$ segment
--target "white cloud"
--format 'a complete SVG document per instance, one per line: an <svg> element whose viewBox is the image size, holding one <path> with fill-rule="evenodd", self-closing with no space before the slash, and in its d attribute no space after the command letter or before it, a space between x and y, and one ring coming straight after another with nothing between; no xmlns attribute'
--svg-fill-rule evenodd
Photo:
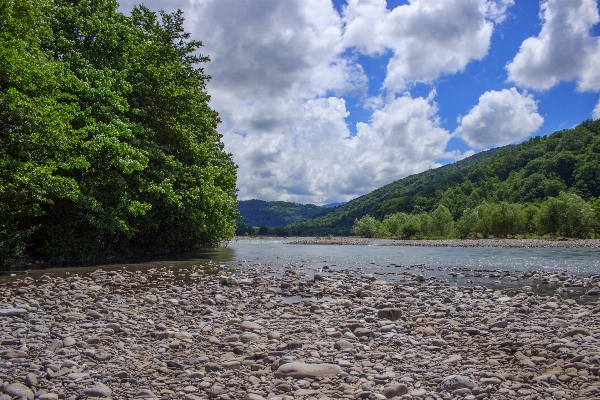
<svg viewBox="0 0 600 400"><path fill-rule="evenodd" d="M401 92L412 83L433 81L441 75L462 71L470 61L482 59L488 52L495 22L503 21L508 7L513 4L513 0L492 1L478 0L413 0L390 11L386 9L386 0L350 0L344 10L345 31L344 39L347 46L355 46L358 51L371 55L378 55L390 49L393 53L388 65L384 86L392 91Z"/></svg>
<svg viewBox="0 0 600 400"><path fill-rule="evenodd" d="M540 128L544 120L542 116L537 113L537 104L532 95L525 93L520 93L514 88L497 91L489 91L480 96L478 104L469 111L468 115L459 119L459 126L455 132L471 146L475 148L482 148L500 146L521 141Z"/></svg>
<svg viewBox="0 0 600 400"><path fill-rule="evenodd" d="M600 100L599 100L594 109L592 113L593 120L594 119L600 119Z"/></svg>
<svg viewBox="0 0 600 400"><path fill-rule="evenodd" d="M323 203L342 200L349 200L398 179L439 165L433 161L444 156L444 150L451 135L439 126L436 105L428 98L413 98L407 94L394 100L374 113L370 123L359 123L357 135L352 138L344 120L347 114L344 100L336 97L322 98L304 101L296 115L279 134L254 132L243 137L232 132L226 133L229 145L228 150L233 152L235 160L243 174L238 184L243 198L279 199L290 201Z"/></svg>
<svg viewBox="0 0 600 400"><path fill-rule="evenodd" d="M577 80L577 88L582 91L591 90L600 90L600 38L590 36L590 28L600 21L596 0L548 0L541 4L540 17L543 21L542 28L538 36L528 38L523 42L517 55L506 67L509 80L523 87L545 90L550 88L560 81Z"/></svg>

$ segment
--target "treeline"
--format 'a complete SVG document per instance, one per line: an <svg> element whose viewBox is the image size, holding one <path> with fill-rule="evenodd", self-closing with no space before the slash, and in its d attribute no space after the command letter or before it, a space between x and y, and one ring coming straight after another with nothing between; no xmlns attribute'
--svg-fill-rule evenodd
<svg viewBox="0 0 600 400"><path fill-rule="evenodd" d="M324 213L331 211L331 209L311 204L302 204L280 201L266 201L255 199L251 200L238 201L238 211L242 219L238 224L242 223L246 226L250 226L259 227L263 225L269 228L283 227L291 224L298 223Z"/></svg>
<svg viewBox="0 0 600 400"><path fill-rule="evenodd" d="M433 211L408 214L401 212L387 215L381 221L369 215L356 220L352 228L352 233L359 236L374 238L383 238L390 237L407 239L446 238L493 237L497 238L539 236L588 238L600 235L600 198L594 198L587 202L574 193L561 192L557 197L551 197L537 204L523 204L503 202L497 203L484 202L476 207L463 210L459 218L455 220L450 211L445 205L439 204Z"/></svg>
<svg viewBox="0 0 600 400"><path fill-rule="evenodd" d="M237 236L276 236L281 237L288 236L288 231L283 227L269 227L265 225L255 226L247 225L243 223L238 221L236 225L235 234Z"/></svg>
<svg viewBox="0 0 600 400"><path fill-rule="evenodd" d="M13 265L25 256L52 262L74 262L94 260L98 257L157 253L189 249L200 244L213 243L233 235L236 217L236 168L216 129L220 117L208 105L210 98L206 91L207 76L200 66L209 59L197 53L201 45L184 32L182 12L156 14L143 6L135 7L129 17L120 13L114 0L75 1L59 0L1 0L0 5L0 267Z"/></svg>
<svg viewBox="0 0 600 400"><path fill-rule="evenodd" d="M574 193L586 201L597 198L600 194L600 120L588 120L574 128L556 132L549 136L535 137L521 144L508 146L480 153L450 165L404 178L351 201L326 215L288 227L293 235L349 235L355 221L368 214L380 221L386 216L397 213L414 214L430 213L441 204L447 207L454 221L458 221L465 210L476 208L484 203L539 204L551 198L558 197L561 192Z"/></svg>

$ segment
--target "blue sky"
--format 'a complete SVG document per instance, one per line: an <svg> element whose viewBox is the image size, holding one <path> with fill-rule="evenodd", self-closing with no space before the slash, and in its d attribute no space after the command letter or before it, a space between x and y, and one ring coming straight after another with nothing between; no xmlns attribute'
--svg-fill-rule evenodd
<svg viewBox="0 0 600 400"><path fill-rule="evenodd" d="M600 118L600 29L597 0L415 0L411 1L357 0L149 0L144 3L154 11L183 9L188 31L205 45L202 51L213 59L204 69L213 77L208 87L212 107L220 113L223 122L218 128L238 167L239 199L280 200L320 204L349 200L408 175L446 164L492 147L521 142L534 135L544 135L573 126L589 118ZM127 14L138 1L122 0L120 9Z"/></svg>

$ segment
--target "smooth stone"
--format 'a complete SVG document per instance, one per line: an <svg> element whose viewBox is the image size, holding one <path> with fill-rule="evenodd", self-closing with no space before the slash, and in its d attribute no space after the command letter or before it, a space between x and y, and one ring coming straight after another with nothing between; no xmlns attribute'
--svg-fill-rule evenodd
<svg viewBox="0 0 600 400"><path fill-rule="evenodd" d="M424 336L435 336L436 334L436 332L432 327L428 326L424 328L422 332Z"/></svg>
<svg viewBox="0 0 600 400"><path fill-rule="evenodd" d="M374 337L375 335L373 331L367 328L356 328L353 332L355 336L360 337Z"/></svg>
<svg viewBox="0 0 600 400"><path fill-rule="evenodd" d="M402 396L408 393L409 392L408 388L405 384L395 383L397 384L392 384L387 386L383 388L382 393L386 398L392 398L398 396Z"/></svg>
<svg viewBox="0 0 600 400"><path fill-rule="evenodd" d="M239 338L239 340L243 343L251 343L256 342L259 340L259 336L257 334L250 332L246 332L242 334L241 334Z"/></svg>
<svg viewBox="0 0 600 400"><path fill-rule="evenodd" d="M388 320L395 321L401 318L402 314L403 314L401 309L397 308L385 308L383 309L379 309L377 312L377 316L382 319L386 319Z"/></svg>
<svg viewBox="0 0 600 400"><path fill-rule="evenodd" d="M38 397L37 396L37 400L58 400L59 398L58 394L54 393L46 393L44 394L43 394Z"/></svg>
<svg viewBox="0 0 600 400"><path fill-rule="evenodd" d="M159 396L157 396L150 390L146 389L142 389L138 391L135 397L140 398L156 398Z"/></svg>
<svg viewBox="0 0 600 400"><path fill-rule="evenodd" d="M285 378L289 377L296 378L302 378L333 377L344 372L340 366L333 364L308 364L297 362L292 362L280 366L275 373L275 377L281 377Z"/></svg>
<svg viewBox="0 0 600 400"><path fill-rule="evenodd" d="M9 316L17 316L27 314L27 310L20 308L10 308L6 309L0 309L0 317Z"/></svg>
<svg viewBox="0 0 600 400"><path fill-rule="evenodd" d="M6 350L1 353L2 354L2 358L6 359L21 358L27 357L27 353L24 351L20 350L16 350L10 349L12 350Z"/></svg>
<svg viewBox="0 0 600 400"><path fill-rule="evenodd" d="M38 383L38 379L36 375L33 373L28 373L25 378L25 384L31 388L36 387L37 387Z"/></svg>
<svg viewBox="0 0 600 400"><path fill-rule="evenodd" d="M252 393L248 393L246 396L246 400L266 400L263 396L256 394Z"/></svg>
<svg viewBox="0 0 600 400"><path fill-rule="evenodd" d="M96 383L95 385L87 388L83 390L83 394L87 396L94 397L107 398L111 396L112 392L112 390L107 386L101 383Z"/></svg>
<svg viewBox="0 0 600 400"><path fill-rule="evenodd" d="M350 349L354 348L353 344L348 341L342 339L335 342L334 347L335 349L340 350Z"/></svg>
<svg viewBox="0 0 600 400"><path fill-rule="evenodd" d="M75 345L76 343L76 339L72 337L66 337L63 342L63 346L66 347L70 347Z"/></svg>
<svg viewBox="0 0 600 400"><path fill-rule="evenodd" d="M504 321L499 321L494 323L490 325L490 329L495 328L506 328L508 325L508 321L502 320Z"/></svg>
<svg viewBox="0 0 600 400"><path fill-rule="evenodd" d="M33 391L22 383L12 383L5 388L5 393L13 397L24 397L28 400L34 400L34 395Z"/></svg>
<svg viewBox="0 0 600 400"><path fill-rule="evenodd" d="M94 319L99 319L103 317L104 316L100 313L94 310L90 310L85 314L88 316Z"/></svg>
<svg viewBox="0 0 600 400"><path fill-rule="evenodd" d="M464 388L473 389L478 387L477 383L465 376L461 375L451 375L446 377L445 377L439 385L440 389L444 391L453 391L457 389Z"/></svg>
<svg viewBox="0 0 600 400"><path fill-rule="evenodd" d="M63 347L63 341L59 339L54 339L50 345L49 345L47 350L53 352L53 353L57 351L59 349Z"/></svg>
<svg viewBox="0 0 600 400"><path fill-rule="evenodd" d="M262 326L256 323L249 321L244 321L239 325L240 329L245 330L252 330L250 331L257 330L262 330L263 328Z"/></svg>

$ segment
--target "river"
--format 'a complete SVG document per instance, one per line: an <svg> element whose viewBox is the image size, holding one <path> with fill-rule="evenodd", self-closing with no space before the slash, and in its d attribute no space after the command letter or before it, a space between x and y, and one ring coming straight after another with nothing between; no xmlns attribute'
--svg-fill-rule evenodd
<svg viewBox="0 0 600 400"><path fill-rule="evenodd" d="M581 277L600 274L600 249L548 248L479 248L358 245L301 245L289 243L295 239L233 239L225 247L202 249L198 251L147 262L33 270L28 271L28 275L34 279L44 274L52 277L73 274L83 275L97 269L110 270L122 269L141 270L164 268L186 269L194 265L210 268L214 271L221 269L235 270L256 266L266 269L267 273L279 275L287 265L299 271L306 277L312 276L315 272L351 269L374 274L380 279L400 283L416 273L426 278L432 276L443 279L455 285L484 285L495 288L519 289L526 286L550 293L559 285L544 285L528 280L512 278L528 271L550 273L563 271ZM0 283L6 283L22 278L22 272L3 273L0 277ZM572 292L578 294L582 289L573 288Z"/></svg>

